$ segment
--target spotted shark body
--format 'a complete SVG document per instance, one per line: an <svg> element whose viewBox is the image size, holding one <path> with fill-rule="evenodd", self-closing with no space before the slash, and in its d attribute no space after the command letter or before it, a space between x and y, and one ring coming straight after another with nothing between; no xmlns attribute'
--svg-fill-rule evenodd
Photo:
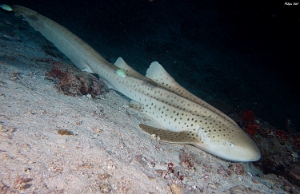
<svg viewBox="0 0 300 194"><path fill-rule="evenodd" d="M101 77L107 82L109 87L118 91L131 99L130 106L144 113L159 123L163 128L157 128L141 124L139 125L141 129L151 134L155 134L163 140L167 142L174 143L191 144L207 152L227 160L234 161L255 161L260 159L261 154L257 146L249 136L230 118L218 110L189 92L178 84L164 69L158 62L153 62L147 70L146 76L142 75L127 65L121 57L113 64L109 63L92 48L78 37L62 26L48 18L43 16L32 10L21 6L12 6L13 11L18 15L22 15L29 24L51 42L70 59L79 69L93 73L97 73Z"/></svg>

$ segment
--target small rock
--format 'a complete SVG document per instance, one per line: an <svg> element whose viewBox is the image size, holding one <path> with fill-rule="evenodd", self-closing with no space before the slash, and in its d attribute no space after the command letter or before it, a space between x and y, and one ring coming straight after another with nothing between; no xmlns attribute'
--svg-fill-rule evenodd
<svg viewBox="0 0 300 194"><path fill-rule="evenodd" d="M232 164L230 167L229 165L229 169L233 171L238 175L243 175L244 173L244 169L243 165L238 163L236 163Z"/></svg>
<svg viewBox="0 0 300 194"><path fill-rule="evenodd" d="M100 191L103 193L107 193L111 192L112 188L110 185L104 183L100 185Z"/></svg>
<svg viewBox="0 0 300 194"><path fill-rule="evenodd" d="M182 194L183 192L182 187L178 185L174 184L171 184L170 187L172 193L175 194Z"/></svg>

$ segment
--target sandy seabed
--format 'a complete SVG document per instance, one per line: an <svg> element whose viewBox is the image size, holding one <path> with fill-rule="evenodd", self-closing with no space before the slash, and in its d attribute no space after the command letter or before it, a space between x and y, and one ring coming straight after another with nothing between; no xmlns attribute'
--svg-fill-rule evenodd
<svg viewBox="0 0 300 194"><path fill-rule="evenodd" d="M264 175L250 163L235 163L222 160L189 145L178 145L165 143L152 138L137 127L141 123L156 126L158 125L145 115L129 108L129 99L114 91L103 94L100 98L94 99L87 96L67 96L59 92L53 83L45 78L45 73L51 69L51 65L46 61L69 62L65 59L61 59L59 51L55 50L57 57L50 55L37 41L41 36L34 32L27 33L20 31L19 38L13 39L2 37L0 41L0 193L146 193L263 193L297 193L296 189L283 178L272 174ZM61 134L60 130L68 130L71 134ZM33 42L33 36L37 36Z"/></svg>

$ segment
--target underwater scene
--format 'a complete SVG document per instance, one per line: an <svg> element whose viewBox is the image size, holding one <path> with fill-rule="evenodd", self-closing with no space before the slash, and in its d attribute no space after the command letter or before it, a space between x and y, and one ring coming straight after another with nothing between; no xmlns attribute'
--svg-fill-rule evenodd
<svg viewBox="0 0 300 194"><path fill-rule="evenodd" d="M16 1L0 2L0 182L0 193L207 193L300 193L300 92L298 67L300 63L300 8L297 2L278 2L268 3L259 1L243 2L239 1L155 0L123 1L119 0L59 1Z"/></svg>

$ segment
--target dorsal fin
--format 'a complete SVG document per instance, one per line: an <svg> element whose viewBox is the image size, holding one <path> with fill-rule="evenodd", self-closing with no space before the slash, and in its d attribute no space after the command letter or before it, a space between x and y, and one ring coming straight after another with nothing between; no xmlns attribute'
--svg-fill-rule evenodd
<svg viewBox="0 0 300 194"><path fill-rule="evenodd" d="M117 57L119 58L115 61L114 65L123 70L127 73L126 74L134 77L138 77L142 76L143 77L141 74L136 71L125 62L122 57Z"/></svg>
<svg viewBox="0 0 300 194"><path fill-rule="evenodd" d="M223 113L217 109L206 102L202 100L188 91L175 81L169 73L156 61L155 61L150 64L150 65L148 69L147 68L146 76L156 82L159 86L176 94L194 102L208 109L234 124L237 125L233 120Z"/></svg>
<svg viewBox="0 0 300 194"><path fill-rule="evenodd" d="M151 79L157 83L162 87L173 88L177 86L176 84L177 84L176 82L166 71L157 61L153 61L155 62L152 62L147 70L146 74L146 78L147 77Z"/></svg>
<svg viewBox="0 0 300 194"><path fill-rule="evenodd" d="M122 57L118 57L118 59L116 60L114 64L116 67L121 69L125 71L126 75L137 78L137 79L144 80L154 85L157 85L154 81L144 76L136 71L125 62Z"/></svg>

